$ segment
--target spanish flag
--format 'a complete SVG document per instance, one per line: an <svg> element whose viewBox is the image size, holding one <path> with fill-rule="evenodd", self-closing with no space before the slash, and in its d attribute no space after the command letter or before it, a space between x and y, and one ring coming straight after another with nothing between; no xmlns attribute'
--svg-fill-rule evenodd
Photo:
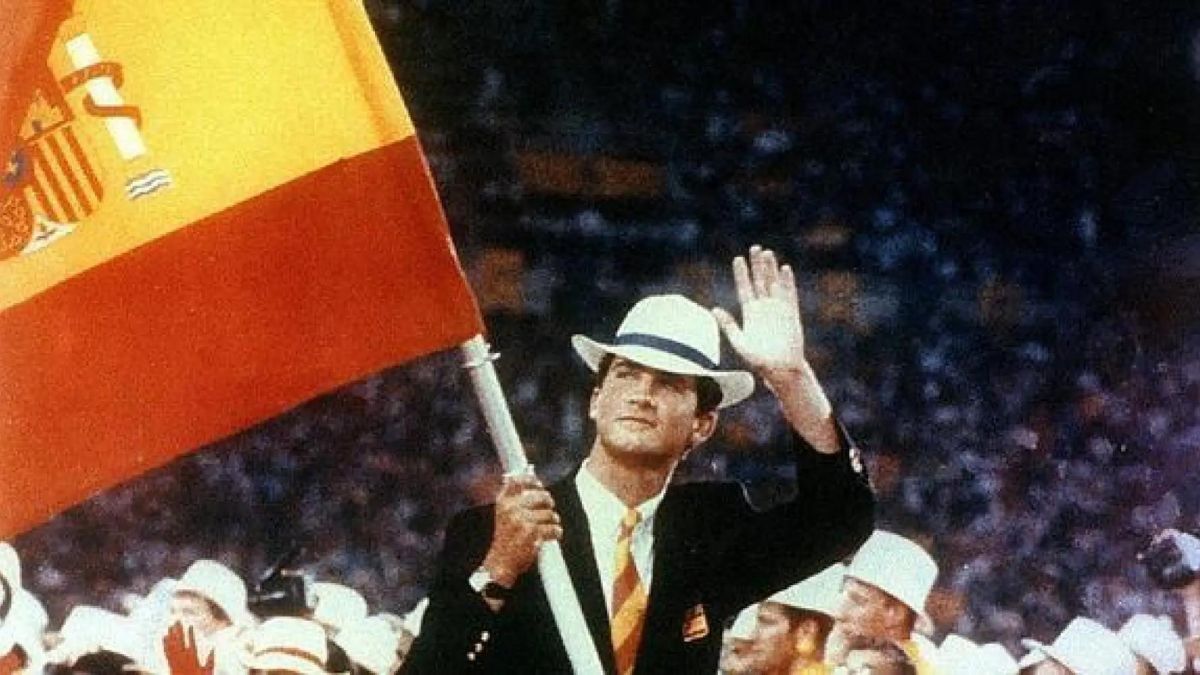
<svg viewBox="0 0 1200 675"><path fill-rule="evenodd" d="M202 2L130 2L126 0L25 3L30 13L10 22L0 53L3 177L0 187L0 537L22 531L96 492L372 372L464 341L483 330L478 309L462 274L417 138L365 13L355 0L206 0Z"/></svg>

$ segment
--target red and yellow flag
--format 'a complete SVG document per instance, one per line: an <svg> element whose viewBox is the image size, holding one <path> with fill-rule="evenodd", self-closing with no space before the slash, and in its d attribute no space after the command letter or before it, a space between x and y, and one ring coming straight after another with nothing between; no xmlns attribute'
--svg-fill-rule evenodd
<svg viewBox="0 0 1200 675"><path fill-rule="evenodd" d="M363 9L354 0L216 1L177 3L76 0L69 12L39 14L19 41L0 45L6 99L0 149L6 159L0 200L0 537L24 529L95 492L373 371L461 342L482 330L478 309L462 275L415 133ZM23 106L9 99L28 89Z"/></svg>

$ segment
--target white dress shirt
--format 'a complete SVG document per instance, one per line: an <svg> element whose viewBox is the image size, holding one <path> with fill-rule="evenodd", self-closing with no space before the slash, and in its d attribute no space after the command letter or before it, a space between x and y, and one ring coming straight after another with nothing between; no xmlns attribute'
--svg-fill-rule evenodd
<svg viewBox="0 0 1200 675"><path fill-rule="evenodd" d="M589 462L585 460L576 477L575 484L588 524L591 542L609 616L612 616L612 598L615 570L616 547L622 521L627 509L626 505L595 478L589 468ZM641 517L632 534L631 550L641 581L648 595L651 588L653 569L653 532L655 515L665 493L665 485L664 490L636 507Z"/></svg>

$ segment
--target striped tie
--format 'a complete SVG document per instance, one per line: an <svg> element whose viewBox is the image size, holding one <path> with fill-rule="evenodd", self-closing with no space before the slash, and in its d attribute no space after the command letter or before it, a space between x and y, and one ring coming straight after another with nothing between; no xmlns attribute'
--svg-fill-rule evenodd
<svg viewBox="0 0 1200 675"><path fill-rule="evenodd" d="M612 608L611 628L617 675L629 675L633 672L642 632L643 620L647 604L647 596L632 555L631 546L633 532L640 519L640 514L635 510L629 509L622 521L617 541Z"/></svg>

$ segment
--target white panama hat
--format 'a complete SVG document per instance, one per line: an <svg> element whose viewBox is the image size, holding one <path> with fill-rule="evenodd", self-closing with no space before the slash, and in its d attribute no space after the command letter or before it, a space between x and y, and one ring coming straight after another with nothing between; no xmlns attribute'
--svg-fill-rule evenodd
<svg viewBox="0 0 1200 675"><path fill-rule="evenodd" d="M1045 657L1053 659L1078 675L1136 675L1137 665L1133 652L1123 644L1117 634L1091 619L1076 617L1049 646L1033 640L1022 640L1023 645L1032 651L1019 664L1022 669L1040 661Z"/></svg>
<svg viewBox="0 0 1200 675"><path fill-rule="evenodd" d="M336 631L343 629L346 625L363 620L368 617L368 604L359 592L345 585L331 582L315 582L312 591L315 601L312 619L317 622Z"/></svg>
<svg viewBox="0 0 1200 675"><path fill-rule="evenodd" d="M5 654L12 650L14 646L19 646L25 654L28 662L36 666L44 660L44 650L42 637L49 624L49 618L44 606L37 598L25 589L18 589L15 593L9 614L0 625L0 654Z"/></svg>
<svg viewBox="0 0 1200 675"><path fill-rule="evenodd" d="M757 625L757 613L760 605L757 603L744 608L739 612L730 628L726 631L725 635L735 639L748 640L752 637Z"/></svg>
<svg viewBox="0 0 1200 675"><path fill-rule="evenodd" d="M212 560L202 559L194 562L176 582L173 593L194 593L209 600L222 610L234 625L244 626L253 624L253 620L247 608L247 592L245 584L241 577L224 565Z"/></svg>
<svg viewBox="0 0 1200 675"><path fill-rule="evenodd" d="M1138 656L1144 659L1159 673L1164 675L1182 672L1186 666L1186 656L1183 641L1175 630L1169 617L1138 614L1131 617L1118 632L1120 639Z"/></svg>
<svg viewBox="0 0 1200 675"><path fill-rule="evenodd" d="M943 641L936 654L934 661L935 669L938 675L1018 675L1018 664L1003 646L995 643L979 645L964 637L956 634L949 634Z"/></svg>
<svg viewBox="0 0 1200 675"><path fill-rule="evenodd" d="M605 344L579 334L572 336L572 346L593 372L597 371L601 361L606 354L613 354L645 366L671 373L711 378L719 386L722 396L717 408L732 406L750 396L754 389L754 378L748 371L719 369L720 347L720 328L709 310L680 295L657 295L644 298L632 307L619 327L612 344Z"/></svg>
<svg viewBox="0 0 1200 675"><path fill-rule="evenodd" d="M376 675L389 675L396 665L399 639L386 620L377 616L372 616L345 625L334 639L335 643L343 649L350 661L367 669Z"/></svg>
<svg viewBox="0 0 1200 675"><path fill-rule="evenodd" d="M835 564L769 597L767 601L822 614L834 619L840 602L840 593L846 566L840 562Z"/></svg>
<svg viewBox="0 0 1200 675"><path fill-rule="evenodd" d="M1018 663L1004 646L997 643L989 643L980 646L977 655L978 672L984 675L1018 675L1019 670Z"/></svg>
<svg viewBox="0 0 1200 675"><path fill-rule="evenodd" d="M405 614L402 618L402 628L415 637L420 635L422 628L424 617L429 605L429 597L424 597L419 601L415 607Z"/></svg>
<svg viewBox="0 0 1200 675"><path fill-rule="evenodd" d="M324 666L328 660L328 648L325 630L318 624L309 620L291 617L275 617L266 620L255 629L252 637L251 654L243 656L243 664L247 670L260 670L264 671L279 670L308 675L329 675Z"/></svg>
<svg viewBox="0 0 1200 675"><path fill-rule="evenodd" d="M978 656L979 646L969 639L954 633L947 635L938 649L934 660L936 670L939 675L979 675L975 664Z"/></svg>
<svg viewBox="0 0 1200 675"><path fill-rule="evenodd" d="M62 642L46 655L46 662L69 665L84 655L103 650L124 656L137 663L146 663L147 650L139 632L128 617L95 606L79 605L70 611L59 632Z"/></svg>
<svg viewBox="0 0 1200 675"><path fill-rule="evenodd" d="M882 530L875 530L854 555L844 575L876 587L900 601L916 613L919 620L932 626L932 622L925 610L925 604L938 574L938 566L933 557L915 542L897 534Z"/></svg>

